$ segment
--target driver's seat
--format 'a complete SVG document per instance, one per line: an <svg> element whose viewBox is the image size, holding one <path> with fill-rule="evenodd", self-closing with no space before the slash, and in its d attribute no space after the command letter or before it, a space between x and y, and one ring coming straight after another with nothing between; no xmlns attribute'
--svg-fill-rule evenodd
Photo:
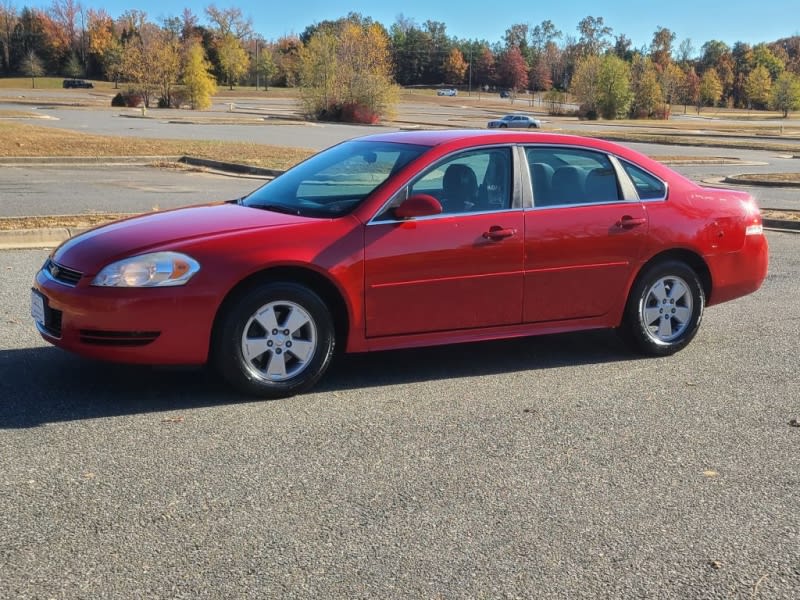
<svg viewBox="0 0 800 600"><path fill-rule="evenodd" d="M453 164L447 167L443 178L441 203L445 212L468 212L475 206L478 198L478 189L477 178L472 168L463 164Z"/></svg>

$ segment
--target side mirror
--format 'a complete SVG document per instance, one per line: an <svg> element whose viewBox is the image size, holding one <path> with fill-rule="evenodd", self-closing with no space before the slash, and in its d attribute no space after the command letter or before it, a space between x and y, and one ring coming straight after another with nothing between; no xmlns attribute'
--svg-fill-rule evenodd
<svg viewBox="0 0 800 600"><path fill-rule="evenodd" d="M409 197L396 208L394 210L395 217L399 219L405 219L419 217L430 216L442 213L443 208L440 202L433 196L426 194L416 194Z"/></svg>

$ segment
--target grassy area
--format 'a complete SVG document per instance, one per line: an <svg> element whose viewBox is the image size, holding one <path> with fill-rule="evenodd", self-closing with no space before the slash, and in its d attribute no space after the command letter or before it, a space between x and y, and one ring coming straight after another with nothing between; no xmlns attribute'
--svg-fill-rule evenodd
<svg viewBox="0 0 800 600"><path fill-rule="evenodd" d="M130 156L179 156L186 155L280 170L286 169L312 154L312 150L265 145L252 143L191 140L148 139L140 138L92 135L22 123L0 121L0 157L107 157Z"/></svg>

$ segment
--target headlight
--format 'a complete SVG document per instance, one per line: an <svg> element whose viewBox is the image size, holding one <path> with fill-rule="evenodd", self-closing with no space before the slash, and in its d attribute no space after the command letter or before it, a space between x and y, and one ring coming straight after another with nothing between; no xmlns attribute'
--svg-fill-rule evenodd
<svg viewBox="0 0 800 600"><path fill-rule="evenodd" d="M101 270L91 283L95 286L114 287L160 287L185 285L201 267L194 259L184 254L172 252L159 252L127 258L108 265Z"/></svg>

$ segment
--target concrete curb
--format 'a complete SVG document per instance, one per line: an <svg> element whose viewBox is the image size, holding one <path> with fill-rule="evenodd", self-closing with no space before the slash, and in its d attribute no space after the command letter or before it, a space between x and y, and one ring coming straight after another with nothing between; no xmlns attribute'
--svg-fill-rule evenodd
<svg viewBox="0 0 800 600"><path fill-rule="evenodd" d="M90 229L91 228L47 228L16 230L0 231L0 250L40 248L48 248L57 246L66 240Z"/></svg>
<svg viewBox="0 0 800 600"><path fill-rule="evenodd" d="M766 187L777 187L796 188L800 187L800 182L789 182L775 181L760 179L757 176L745 175L740 175L728 176L721 180L726 183L738 185L744 185Z"/></svg>
<svg viewBox="0 0 800 600"><path fill-rule="evenodd" d="M143 165L161 161L177 162L183 157L179 156L130 156L108 157L8 157L0 158L0 166L32 165L118 165L123 164L134 165Z"/></svg>

